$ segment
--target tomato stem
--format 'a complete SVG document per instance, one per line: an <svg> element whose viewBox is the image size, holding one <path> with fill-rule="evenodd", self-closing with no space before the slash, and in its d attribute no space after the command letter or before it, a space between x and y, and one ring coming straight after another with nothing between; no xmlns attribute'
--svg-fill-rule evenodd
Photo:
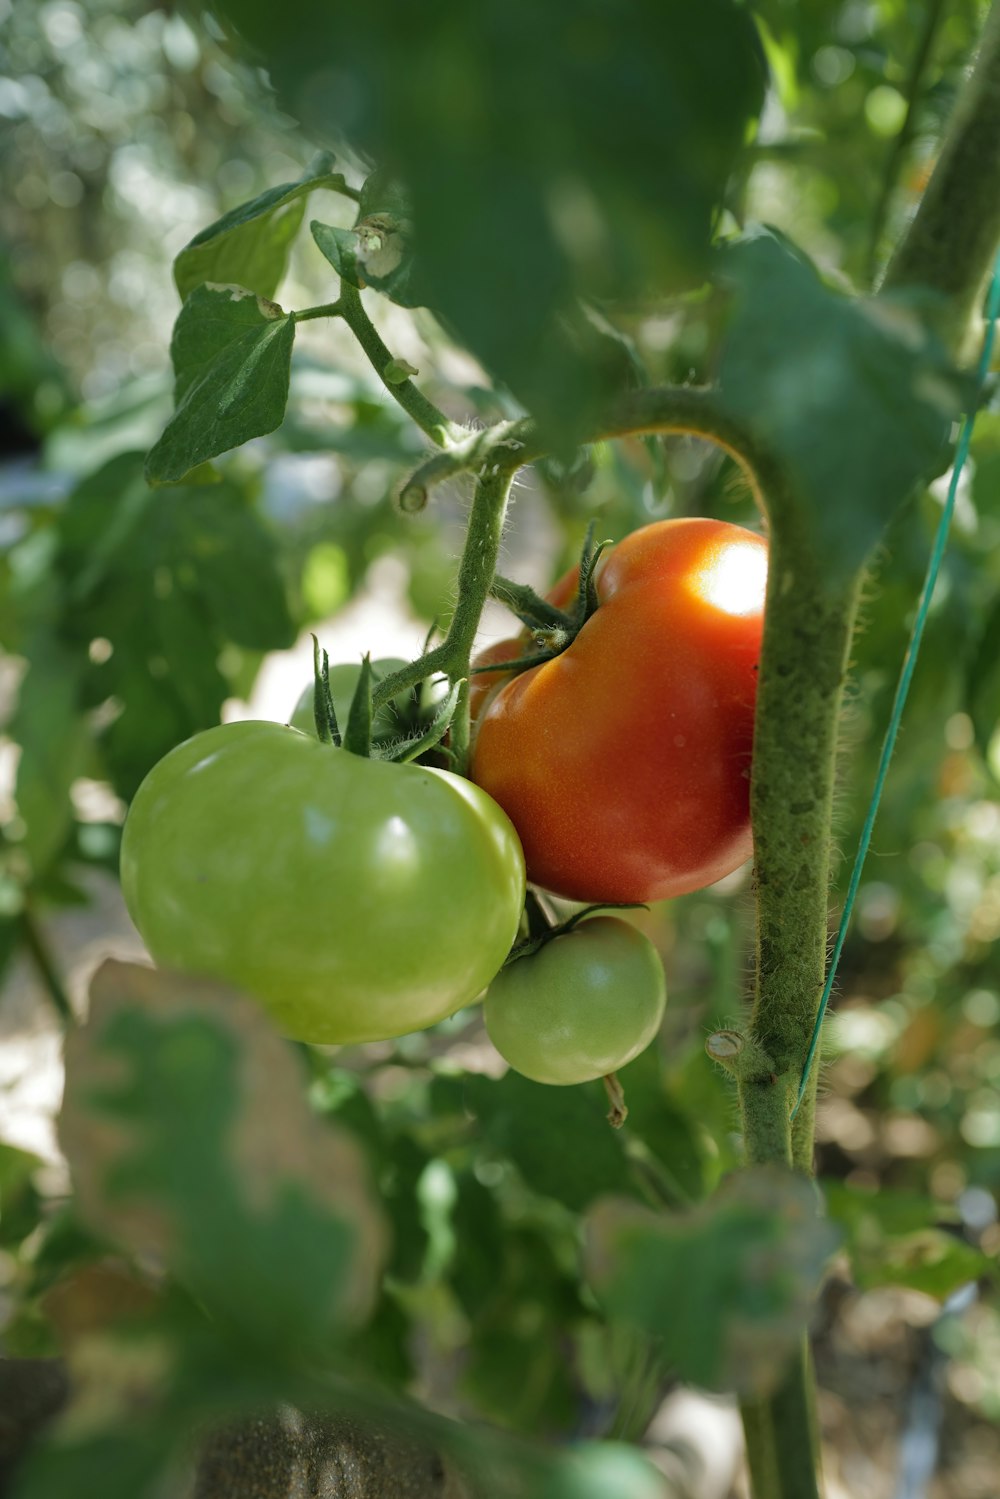
<svg viewBox="0 0 1000 1499"><path fill-rule="evenodd" d="M409 378L399 381L386 379L385 372L398 366L365 310L359 290L342 278L340 296L335 306L340 316L351 330L385 388L422 431L439 447L446 447L464 435L464 430L450 420Z"/></svg>
<svg viewBox="0 0 1000 1499"><path fill-rule="evenodd" d="M991 267L1000 235L1000 195L995 190L1000 171L1000 7L994 5L985 23L978 58L955 109L938 159L918 208L888 266L881 291L915 287L935 291L943 298L944 316L939 321L940 330L953 349L961 343Z"/></svg>
<svg viewBox="0 0 1000 1499"><path fill-rule="evenodd" d="M758 499L782 482L765 447L724 408L718 390L712 387L662 386L628 392L596 420L587 440L592 443L628 436L676 433L703 437L716 443L741 465ZM439 483L492 462L513 469L546 456L550 444L544 431L531 417L517 421L500 423L467 437L425 460L404 484L399 498L404 509L410 507L408 498L422 506L430 489Z"/></svg>
<svg viewBox="0 0 1000 1499"><path fill-rule="evenodd" d="M465 773L469 749L468 679L473 645L484 606L494 580L513 475L518 462L507 463L493 462L477 478L457 580L457 603L444 642L381 681L373 695L374 711L395 695L436 672L444 672L452 685L461 684L451 728L450 747L458 773Z"/></svg>
<svg viewBox="0 0 1000 1499"><path fill-rule="evenodd" d="M609 1101L610 1106L607 1118L613 1129L621 1129L628 1117L628 1110L625 1100L624 1090L616 1073L612 1072L602 1079Z"/></svg>

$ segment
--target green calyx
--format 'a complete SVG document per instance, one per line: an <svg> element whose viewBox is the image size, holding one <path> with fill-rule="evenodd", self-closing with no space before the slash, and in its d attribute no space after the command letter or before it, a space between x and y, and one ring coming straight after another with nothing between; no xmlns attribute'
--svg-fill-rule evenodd
<svg viewBox="0 0 1000 1499"><path fill-rule="evenodd" d="M504 968L520 959L534 955L555 938L569 934L582 922L597 912L647 908L644 904L635 902L602 902L588 905L561 922L554 924L538 893L528 888L525 904L525 918L527 926L527 936L512 948L504 964Z"/></svg>
<svg viewBox="0 0 1000 1499"><path fill-rule="evenodd" d="M581 554L577 595L572 611L563 610L542 598L528 585L519 584L497 574L490 589L490 595L511 610L529 632L534 649L515 659L472 668L475 674L500 672L506 675L516 675L554 658L567 649L599 606L596 584L596 570L599 560L611 542L606 539L595 545L593 520L588 527Z"/></svg>
<svg viewBox="0 0 1000 1499"><path fill-rule="evenodd" d="M328 652L322 651L314 635L314 714L317 737L322 742L363 758L384 760L393 763L408 763L439 746L449 731L457 708L464 679L454 682L446 696L436 703L430 717L421 702L420 683L414 686L401 717L401 733L392 737L376 737L373 728L375 721L373 693L378 681L368 653L363 658L358 678L351 700L345 730L340 729L330 684Z"/></svg>

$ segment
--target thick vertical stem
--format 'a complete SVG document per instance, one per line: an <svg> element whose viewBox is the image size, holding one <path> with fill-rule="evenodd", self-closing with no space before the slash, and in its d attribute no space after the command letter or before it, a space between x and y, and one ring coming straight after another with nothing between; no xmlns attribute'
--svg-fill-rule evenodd
<svg viewBox="0 0 1000 1499"><path fill-rule="evenodd" d="M766 1401L745 1402L741 1410L753 1490L758 1499L818 1499L815 1424L810 1395L812 1384L811 1364L807 1347L804 1343L778 1390Z"/></svg>
<svg viewBox="0 0 1000 1499"><path fill-rule="evenodd" d="M781 506L772 517L768 594L757 709L751 801L754 830L757 913L756 991L745 1064L740 1071L740 1105L748 1161L812 1170L815 1084L808 1091L792 1124L791 1116L824 982L831 854L831 826L838 727L858 590L858 577L830 581L829 570ZM747 1403L742 1410L754 1493L758 1499L817 1499L819 1461L812 1413L810 1360L805 1342L778 1390L769 1399Z"/></svg>
<svg viewBox="0 0 1000 1499"><path fill-rule="evenodd" d="M837 733L858 589L857 576L831 581L829 567L790 521L778 514L772 528L767 607L758 698L751 800L754 831L757 914L756 989L751 1025L753 1065L741 1077L741 1101L748 1155L753 1160L791 1160L790 1112L810 1040L825 973L832 813ZM808 1129L796 1120L796 1155L803 1166L811 1154Z"/></svg>

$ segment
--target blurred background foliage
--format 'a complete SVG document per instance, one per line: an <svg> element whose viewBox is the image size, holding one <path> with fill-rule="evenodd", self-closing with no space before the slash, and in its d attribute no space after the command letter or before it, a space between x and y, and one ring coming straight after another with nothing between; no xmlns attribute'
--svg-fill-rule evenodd
<svg viewBox="0 0 1000 1499"><path fill-rule="evenodd" d="M118 837L127 802L148 768L176 741L229 715L288 716L309 671L302 633L316 627L333 657L415 653L432 621L447 621L467 490L446 487L419 518L399 515L393 489L426 448L339 322L299 328L286 423L218 462L217 481L147 490L141 460L171 412L169 330L179 308L170 263L192 236L226 211L303 172L313 149L257 67L226 45L224 23L209 13L137 0L0 0L0 838L0 956L7 982L0 1020L8 1055L0 1074L0 1341L8 1355L47 1353L66 1346L52 1286L73 1287L107 1248L76 1223L47 1119L53 1092L24 1087L32 1069L60 1076L47 1004L78 1004L79 975L106 929L128 945L113 889ZM823 1069L819 1164L844 1247L824 1301L818 1355L832 1492L881 1496L906 1447L915 1394L931 1379L943 1431L939 1496L995 1493L1000 1323L995 1284L1000 1184L1000 409L983 412L842 971ZM715 889L635 915L663 951L671 1000L659 1045L622 1075L632 1116L621 1138L607 1132L599 1087L562 1092L503 1077L474 1012L402 1041L310 1058L309 1098L361 1141L394 1231L388 1280L356 1356L393 1389L533 1435L641 1435L677 1367L604 1313L579 1268L580 1215L606 1190L687 1210L712 1191L739 1156L730 1088L703 1056L705 1034L735 1017L748 979L749 895L745 871ZM789 234L835 285L866 291L920 193L985 10L977 0L759 0L747 85L720 148L722 180L757 88L763 108L727 183L717 229L765 220ZM756 526L755 506L734 466L706 443L683 438L602 444L521 477L503 569L541 587L573 560L590 519L609 537L664 515L706 514ZM876 557L856 645L837 814L843 891L943 491L938 481L899 516ZM699 294L698 243L658 245L654 200L648 222L630 224L635 295L601 298L600 257L582 251L565 276L585 285L635 380L707 380L719 364L720 312L715 297ZM537 391L476 306L433 285L444 319L368 293L365 301L386 342L448 415L471 426L516 412ZM277 297L289 309L334 297L330 268L302 233ZM381 47L378 6L356 44L403 77L407 36ZM639 294L662 252L678 275L653 310ZM336 227L351 224L352 204L320 190L308 210ZM428 155L415 206L437 211L435 161ZM458 197L439 234L462 233L462 160L453 161ZM367 164L338 143L338 167L360 184ZM413 152L453 127L431 111ZM490 150L503 158L507 120L491 116ZM255 7L220 6L253 37ZM707 231L711 201L678 221ZM484 638L509 633L502 613L489 612ZM376 147L380 112L357 107ZM546 389L571 367L561 346ZM680 191L681 149L665 189ZM275 52L295 75L295 46Z"/></svg>

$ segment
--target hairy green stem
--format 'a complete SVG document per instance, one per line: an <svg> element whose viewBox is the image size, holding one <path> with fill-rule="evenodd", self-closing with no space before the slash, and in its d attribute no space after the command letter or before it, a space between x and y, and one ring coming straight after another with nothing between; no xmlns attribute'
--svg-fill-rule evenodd
<svg viewBox="0 0 1000 1499"><path fill-rule="evenodd" d="M796 522L796 506L778 491L772 503L768 588L757 703L751 795L757 916L755 995L747 1045L735 1057L746 1158L750 1164L774 1163L812 1173L815 1083L810 1087L792 1125L791 1116L824 983L827 946L832 811L838 728L860 578L835 582ZM811 1380L807 1354L803 1349L772 1398L743 1405L743 1420L756 1499L816 1499L818 1451L810 1426Z"/></svg>
<svg viewBox="0 0 1000 1499"><path fill-rule="evenodd" d="M741 1079L745 1087L777 1077L779 1090L798 1085L825 977L833 794L838 726L860 576L832 581L824 558L815 554L791 519L772 514L768 585L757 704L751 796L757 914L756 986L751 1025L752 1040L771 1065L766 1075L760 1062ZM757 1111L746 1104L747 1124Z"/></svg>
<svg viewBox="0 0 1000 1499"><path fill-rule="evenodd" d="M342 302L338 299L337 301L296 311L293 316L296 323L323 318L340 316L342 311Z"/></svg>
<svg viewBox="0 0 1000 1499"><path fill-rule="evenodd" d="M454 424L408 379L397 382L387 378L387 372L395 361L364 309L359 291L345 279L341 281L341 294L337 304L339 314L354 334L375 371L390 394L423 432L440 448L464 435L461 428Z"/></svg>
<svg viewBox="0 0 1000 1499"><path fill-rule="evenodd" d="M753 1493L757 1499L818 1499L819 1493L815 1456L817 1449L811 1394L813 1383L811 1363L807 1346L804 1342L776 1392L766 1401L746 1401L741 1408Z"/></svg>
<svg viewBox="0 0 1000 1499"><path fill-rule="evenodd" d="M483 609L494 580L515 464L504 466L494 462L479 476L475 489L457 581L457 602L445 640L431 651L380 681L372 697L375 710L402 690L437 672L444 672L452 683L464 682L452 723L450 747L458 770L465 770L469 746L468 678L473 647Z"/></svg>
<svg viewBox="0 0 1000 1499"><path fill-rule="evenodd" d="M1000 5L994 4L984 28L979 52L967 84L960 95L936 165L918 209L889 264L881 290L921 287L935 291L945 300L940 329L951 347L960 347L971 315L977 306L1000 239L1000 61Z"/></svg>
<svg viewBox="0 0 1000 1499"><path fill-rule="evenodd" d="M598 419L588 440L594 442L635 435L681 433L711 440L741 464L758 498L783 482L762 445L723 408L718 391L710 387L663 386L628 393ZM531 418L503 423L473 434L423 462L404 485L400 496L405 508L420 508L433 485L494 460L514 467L533 462L549 451L544 434Z"/></svg>

